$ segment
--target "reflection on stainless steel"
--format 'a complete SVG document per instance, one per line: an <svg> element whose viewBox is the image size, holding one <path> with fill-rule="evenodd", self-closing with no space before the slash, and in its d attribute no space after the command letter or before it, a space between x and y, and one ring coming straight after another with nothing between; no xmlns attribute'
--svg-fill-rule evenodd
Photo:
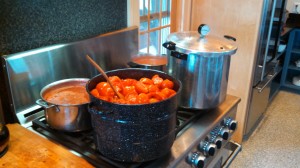
<svg viewBox="0 0 300 168"><path fill-rule="evenodd" d="M127 63L130 59L131 55L136 55L138 52L138 27L132 27L126 29L102 35L89 39L77 42L65 44L60 44L5 56L2 57L3 61L3 65L7 80L7 88L10 92L12 99L10 100L13 113L18 113L31 107L36 106L34 101L40 98L39 91L46 85L55 81L67 78L89 78L99 73L89 63L84 56L88 54L105 70L110 70L120 68L125 68Z"/></svg>

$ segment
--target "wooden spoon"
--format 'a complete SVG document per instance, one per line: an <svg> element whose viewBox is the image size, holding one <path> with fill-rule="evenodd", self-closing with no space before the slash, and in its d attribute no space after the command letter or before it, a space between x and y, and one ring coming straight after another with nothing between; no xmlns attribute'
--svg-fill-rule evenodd
<svg viewBox="0 0 300 168"><path fill-rule="evenodd" d="M115 93L120 99L124 99L124 96L117 91L115 87L114 87L106 74L100 66L93 60L88 56L90 55L86 55L86 57L91 64L103 75L111 87Z"/></svg>

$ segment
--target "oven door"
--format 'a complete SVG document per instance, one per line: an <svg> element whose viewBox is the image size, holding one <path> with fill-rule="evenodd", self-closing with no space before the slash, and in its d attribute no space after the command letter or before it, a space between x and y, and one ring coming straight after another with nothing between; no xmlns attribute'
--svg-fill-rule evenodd
<svg viewBox="0 0 300 168"><path fill-rule="evenodd" d="M217 156L212 160L208 166L208 168L228 168L232 162L236 157L240 151L241 151L242 147L241 145L233 141L229 141L222 149L220 152L218 152Z"/></svg>

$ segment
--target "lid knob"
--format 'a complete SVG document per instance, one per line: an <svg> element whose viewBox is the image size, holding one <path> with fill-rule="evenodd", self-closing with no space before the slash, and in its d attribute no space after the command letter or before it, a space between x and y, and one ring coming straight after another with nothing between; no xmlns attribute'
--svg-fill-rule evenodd
<svg viewBox="0 0 300 168"><path fill-rule="evenodd" d="M209 26L205 24L201 24L198 28L198 31L201 36L202 37L206 36L210 31L210 27Z"/></svg>

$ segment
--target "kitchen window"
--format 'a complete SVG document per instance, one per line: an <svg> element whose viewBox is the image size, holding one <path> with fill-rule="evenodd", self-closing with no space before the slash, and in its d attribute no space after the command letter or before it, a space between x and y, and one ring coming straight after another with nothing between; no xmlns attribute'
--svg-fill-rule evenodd
<svg viewBox="0 0 300 168"><path fill-rule="evenodd" d="M155 54L166 54L166 49L162 47L162 43L166 41L167 36L171 33L171 26L173 26L171 20L171 13L174 9L173 10L174 5L171 4L175 1L169 0L139 0L139 6L140 26L139 30L140 30L139 48L140 52Z"/></svg>
<svg viewBox="0 0 300 168"><path fill-rule="evenodd" d="M165 54L166 50L162 47L162 43L164 43L168 35L173 32L184 31L191 31L191 19L192 1L180 0L127 0L128 2L127 6L128 12L128 26L140 26L140 43L140 52L146 52L154 54Z"/></svg>

